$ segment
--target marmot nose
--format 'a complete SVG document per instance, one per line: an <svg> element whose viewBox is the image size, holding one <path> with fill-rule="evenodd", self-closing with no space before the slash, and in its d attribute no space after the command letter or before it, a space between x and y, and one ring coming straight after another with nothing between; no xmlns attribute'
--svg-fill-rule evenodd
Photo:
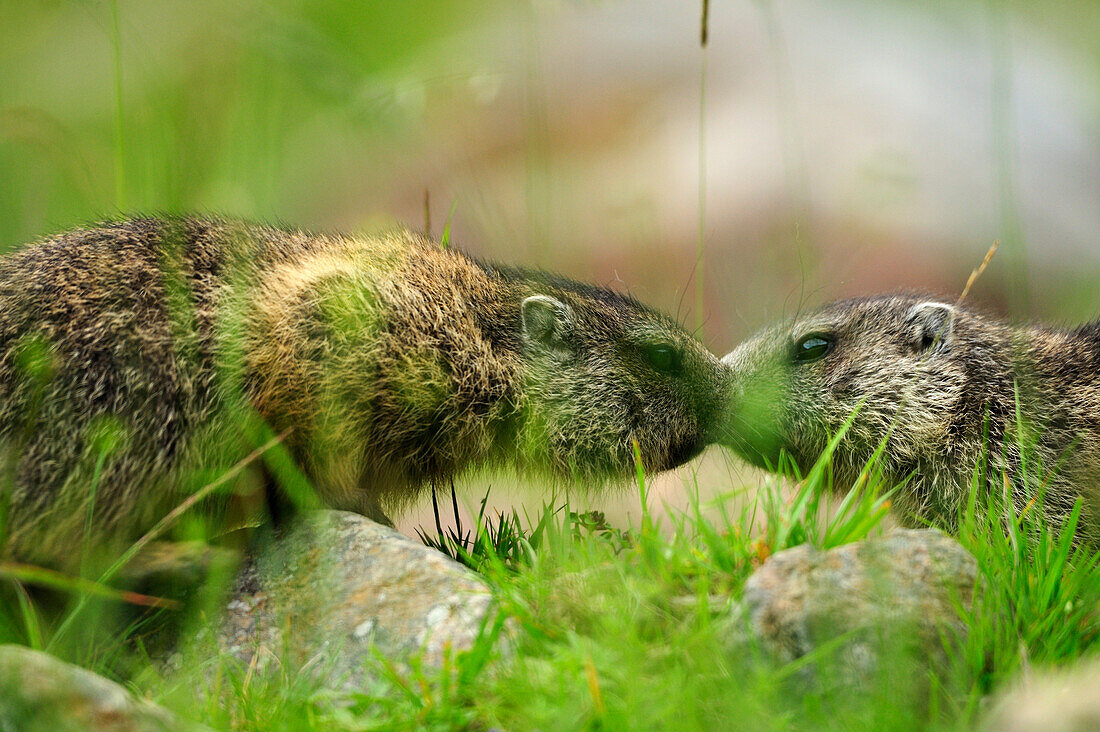
<svg viewBox="0 0 1100 732"><path fill-rule="evenodd" d="M663 470L668 470L679 466L689 461L701 453L708 442L701 440L685 440L671 445L668 456L668 464L660 468Z"/></svg>
<svg viewBox="0 0 1100 732"><path fill-rule="evenodd" d="M731 369L725 369L722 387L718 393L717 402L714 406L715 412L709 437L710 441L714 443L728 445L734 430L738 410L743 408L744 398L744 389L739 385L734 373ZM729 355L723 358L723 365L728 365L726 361Z"/></svg>

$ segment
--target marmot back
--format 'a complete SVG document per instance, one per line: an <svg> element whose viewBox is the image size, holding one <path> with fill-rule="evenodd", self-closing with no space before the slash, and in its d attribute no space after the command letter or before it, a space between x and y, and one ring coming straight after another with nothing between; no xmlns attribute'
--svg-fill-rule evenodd
<svg viewBox="0 0 1100 732"><path fill-rule="evenodd" d="M1023 494L1047 482L1043 505L1049 522L1058 527L1068 516L1078 496L1085 500L1079 535L1100 538L1100 326L1093 324L1069 332L1039 327L1016 328L982 314L921 295L893 295L841 301L754 336L722 360L733 369L732 400L724 441L753 463L774 468L782 449L804 470L823 453L830 438L851 422L832 459L838 488L851 487L880 445L886 445L878 466L895 485L906 481L893 500L895 512L906 525L936 524L953 530L979 467L999 487L1004 473L1012 480L1015 507L1021 511L1035 496Z"/></svg>
<svg viewBox="0 0 1100 732"><path fill-rule="evenodd" d="M371 237L320 235L224 220L140 219L60 234L0 260L0 434L6 455L7 553L28 560L55 561L83 542L126 541L257 446L253 418L288 436L285 444L324 504L384 519L384 512L412 499L421 487L444 484L467 467L495 463L597 485L632 473L636 441L647 471L665 470L688 460L714 438L726 373L716 358L674 322L621 294L542 273L485 265L406 231Z"/></svg>

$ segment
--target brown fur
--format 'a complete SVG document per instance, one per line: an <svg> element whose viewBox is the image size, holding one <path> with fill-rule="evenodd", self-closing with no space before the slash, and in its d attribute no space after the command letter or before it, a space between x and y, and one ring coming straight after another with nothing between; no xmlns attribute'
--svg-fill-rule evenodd
<svg viewBox="0 0 1100 732"><path fill-rule="evenodd" d="M886 444L879 466L892 483L905 485L894 497L895 511L905 525L931 522L952 530L970 493L976 465L988 476L982 490L1003 490L1003 476L1009 477L1015 508L1022 511L1045 481L1044 511L1051 525L1058 526L1067 518L1078 495L1084 499L1084 514L1078 534L1096 539L1100 477L1100 324L1064 331L1036 326L1014 327L980 313L919 295L895 295L844 300L756 335L722 360L733 369L733 401L724 441L755 464L774 467L782 448L804 471L823 453L830 438L852 421L832 460L838 489L851 488L879 445ZM799 339L814 333L826 335L835 345L823 358L796 364L793 354Z"/></svg>
<svg viewBox="0 0 1100 732"><path fill-rule="evenodd" d="M696 454L713 436L725 373L717 359L669 319L622 295L542 273L485 265L406 231L370 237L311 234L229 221L138 219L60 234L0 260L0 427L8 461L8 553L28 559L50 559L107 536L126 540L256 445L241 410L253 410L276 432L290 429L287 445L324 504L383 518L383 509L407 502L424 486L440 485L470 466L505 463L591 484L631 474L636 440L647 471L671 469ZM652 344L671 344L683 362L675 373L662 372L646 359Z"/></svg>

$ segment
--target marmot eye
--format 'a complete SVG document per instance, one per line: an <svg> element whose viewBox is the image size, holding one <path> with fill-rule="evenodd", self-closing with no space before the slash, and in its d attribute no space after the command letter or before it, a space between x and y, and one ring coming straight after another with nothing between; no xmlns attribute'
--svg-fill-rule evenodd
<svg viewBox="0 0 1100 732"><path fill-rule="evenodd" d="M827 335L814 333L804 336L794 344L793 355L794 362L801 364L808 363L821 359L831 351L835 342Z"/></svg>
<svg viewBox="0 0 1100 732"><path fill-rule="evenodd" d="M680 370L682 363L682 355L680 351L675 345L668 343L657 343L643 346L643 352L648 363L656 370L661 373L672 374Z"/></svg>

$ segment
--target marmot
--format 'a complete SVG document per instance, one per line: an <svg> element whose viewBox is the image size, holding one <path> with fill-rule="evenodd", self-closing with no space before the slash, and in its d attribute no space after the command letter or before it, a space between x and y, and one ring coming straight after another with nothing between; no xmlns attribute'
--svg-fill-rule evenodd
<svg viewBox="0 0 1100 732"><path fill-rule="evenodd" d="M5 448L1 488L6 505L6 554L45 563L77 553L83 541L131 540L171 507L256 446L246 427L249 411L286 438L285 445L323 504L386 520L383 512L410 501L421 487L443 484L468 466L505 463L593 485L634 472L636 443L647 472L666 470L689 460L716 436L727 369L677 323L623 294L546 273L485 264L405 230L378 236L323 235L227 220L192 218L141 218L62 233L0 259L0 438Z"/></svg>
<svg viewBox="0 0 1100 732"><path fill-rule="evenodd" d="M917 526L931 523L953 531L976 478L984 489L1002 490L1008 476L1016 511L1022 511L1044 485L1042 507L1050 524L1057 527L1066 519L1079 495L1085 504L1077 535L1096 540L1100 489L1100 322L1069 330L1010 325L974 311L922 295L902 294L844 300L760 333L722 359L732 370L731 402L723 441L752 463L775 469L781 450L804 472L823 454L830 439L850 423L831 460L837 489L851 488L880 445L884 445L878 466L887 480L900 487L893 500L894 511L903 524Z"/></svg>

